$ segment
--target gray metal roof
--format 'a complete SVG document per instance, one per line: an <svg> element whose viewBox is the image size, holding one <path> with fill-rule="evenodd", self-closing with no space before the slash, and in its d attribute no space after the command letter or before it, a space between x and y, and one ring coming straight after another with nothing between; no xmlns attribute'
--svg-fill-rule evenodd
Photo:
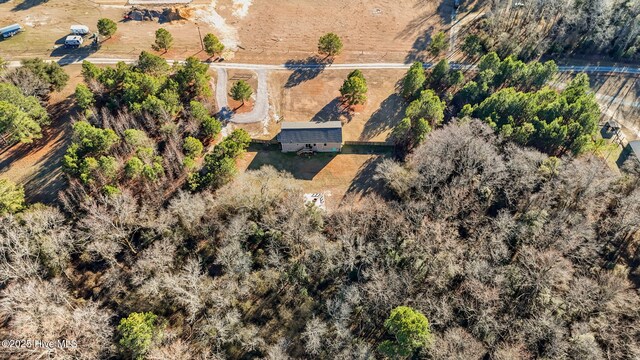
<svg viewBox="0 0 640 360"><path fill-rule="evenodd" d="M339 121L331 121L318 123L308 122L283 122L281 125L281 131L277 139L282 143L303 143L307 144L316 143L342 143L342 123Z"/></svg>
<svg viewBox="0 0 640 360"><path fill-rule="evenodd" d="M640 162L640 140L634 140L636 141L631 141L628 143L633 153Z"/></svg>

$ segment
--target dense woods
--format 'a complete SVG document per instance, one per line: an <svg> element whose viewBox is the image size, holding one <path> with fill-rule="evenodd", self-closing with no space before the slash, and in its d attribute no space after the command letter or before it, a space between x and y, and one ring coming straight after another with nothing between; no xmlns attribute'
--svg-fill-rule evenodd
<svg viewBox="0 0 640 360"><path fill-rule="evenodd" d="M423 141L426 134L445 120L455 116L481 119L506 138L522 145L534 147L550 155L559 156L567 153L580 154L588 150L593 146L600 116L600 109L589 87L589 77L585 74L577 74L561 92L544 85L557 74L557 65L552 61L526 63L511 56L502 59L493 51L478 59L478 71L467 78L460 70L453 70L445 59L439 62L426 74L421 63L413 64L402 81L400 91L410 103L405 111L406 118L397 125L392 134L393 139L405 152Z"/></svg>
<svg viewBox="0 0 640 360"><path fill-rule="evenodd" d="M599 160L590 156L560 159L515 146L479 121L462 121L431 132L403 164L388 160L379 166L376 179L384 183L391 194L370 197L329 214L302 205L302 191L288 175L267 167L243 174L214 193L207 189L196 193L180 192L165 205L146 202L127 189L115 194L82 198L72 216L52 207L36 206L1 219L0 226L0 279L4 288L0 306L2 338L78 339L78 348L54 349L56 358L104 358L108 357L162 359L245 358L287 359L292 358L351 359L380 358L386 355L440 359L530 359L632 359L640 356L640 299L637 292L640 258L637 245L640 220L640 181L632 174L615 175ZM11 357L29 359L35 354L24 349L9 349Z"/></svg>
<svg viewBox="0 0 640 360"><path fill-rule="evenodd" d="M488 11L484 17L471 25L478 36L467 41L468 49L487 50L495 50L503 56L514 54L524 59L534 59L542 55L573 55L592 56L598 54L616 59L632 60L638 58L640 24L637 19L640 14L640 5L637 1L625 0L515 1L505 0L492 0L479 3L488 7ZM474 6L468 2L470 9Z"/></svg>
<svg viewBox="0 0 640 360"><path fill-rule="evenodd" d="M345 198L340 209L328 212L304 203L300 182L270 166L238 174L236 160L252 142L245 130L225 131L212 112L209 66L193 57L171 66L159 56L143 51L135 63L103 67L85 61L74 95L79 110L73 121L71 142L61 162L69 183L57 206L25 205L23 187L0 180L0 332L2 339L75 340L78 346L43 348L3 347L3 357L15 359L399 359L639 359L640 351L640 166L632 158L618 174L588 151L593 147L600 114L586 74L577 74L561 91L545 86L558 70L555 62L519 61L545 51L579 51L589 44L613 56L635 56L635 29L624 30L606 14L617 12L604 0L540 7L541 2L506 8L499 0L462 46L466 55L477 60L477 71L464 72L442 60L426 72L422 63L414 63L398 85L405 102L404 118L392 131L398 156L381 161L370 181L378 185L362 199ZM35 141L50 120L45 104L51 91L59 91L69 79L59 66L34 59L3 73L0 85L0 133L9 143ZM340 87L341 101L349 107L366 103L368 87L362 72L354 70ZM504 39L518 26L545 26L552 38L510 47ZM343 44L338 36L330 32L319 39L317 50L328 58L340 54ZM589 15L599 24L589 35L569 13L569 8ZM229 95L237 101L249 100L253 90L245 81L238 81ZM443 32L435 36L429 49L435 57L449 47ZM214 35L205 37L208 56L217 56L224 48ZM171 34L158 30L156 48L165 51L171 47ZM102 22L100 33L112 35L116 25ZM558 50L555 41L572 45ZM622 1L631 13L635 5ZM513 11L517 17L500 16Z"/></svg>
<svg viewBox="0 0 640 360"><path fill-rule="evenodd" d="M142 52L134 65L119 63L114 67L99 68L86 60L83 64L82 74L86 84L78 85L75 92L77 103L84 111L73 127L73 142L67 151L63 161L64 169L70 177L72 185L67 197L71 199L81 196L85 193L112 195L120 193L124 189L134 189L145 197L161 202L183 185L197 190L213 184L220 186L227 182L235 172L234 159L248 146L249 138L244 130L236 130L221 143L214 145L222 125L211 113L210 106L206 101L211 92L209 84L208 66L193 58L188 58L183 64L170 67L164 59L147 52ZM203 158L205 147L215 147L213 153Z"/></svg>

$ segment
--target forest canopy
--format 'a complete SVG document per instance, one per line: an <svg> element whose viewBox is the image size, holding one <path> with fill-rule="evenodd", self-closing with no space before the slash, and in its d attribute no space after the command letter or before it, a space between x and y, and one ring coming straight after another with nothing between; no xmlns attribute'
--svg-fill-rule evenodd
<svg viewBox="0 0 640 360"><path fill-rule="evenodd" d="M452 123L430 133L403 164L389 159L378 166L376 179L391 192L384 197L369 195L358 204L352 202L329 214L301 204L302 190L290 175L268 167L242 174L213 193L210 187L194 193L180 191L166 203L145 201L126 190L111 195L79 198L73 218L51 207L35 206L0 219L0 279L4 288L0 311L4 324L0 332L5 339L27 336L78 338L78 348L55 349L57 358L164 358L369 359L391 354L437 359L517 359L540 358L567 359L630 359L640 357L640 298L633 282L639 274L640 180L630 174L614 175L601 160L588 156L560 159L514 145L478 120ZM110 139L87 125L76 125L76 137ZM133 146L143 146L148 140L140 133L128 132L124 139ZM27 359L31 353L13 347L9 356ZM56 310L42 318L32 311L34 307ZM219 153L234 152L234 147L224 147ZM200 149L191 139L187 149ZM94 141L92 149L106 148Z"/></svg>

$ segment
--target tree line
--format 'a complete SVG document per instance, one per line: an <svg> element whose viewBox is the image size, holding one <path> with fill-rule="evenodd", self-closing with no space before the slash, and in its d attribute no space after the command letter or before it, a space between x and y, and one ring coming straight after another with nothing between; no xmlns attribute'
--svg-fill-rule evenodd
<svg viewBox="0 0 640 360"><path fill-rule="evenodd" d="M375 179L388 190L368 195L360 203L350 201L330 214L302 204L302 187L289 175L268 167L242 174L216 190L180 191L166 202L151 201L127 189L109 196L91 195L65 199L61 209L37 205L0 218L1 335L7 338L77 339L79 346L50 350L55 358L192 359L208 358L323 359L423 358L438 359L516 359L539 358L570 359L631 359L637 357L640 337L640 300L635 282L640 262L638 248L640 189L637 167L616 176L601 161L591 156L557 158L512 144L479 120L462 120L431 131L403 164L387 159L378 166ZM9 348L5 354L13 358L31 358L29 349ZM47 309L46 317L33 309ZM223 152L234 152L226 144Z"/></svg>
<svg viewBox="0 0 640 360"><path fill-rule="evenodd" d="M573 55L592 56L596 54L622 60L633 60L638 58L638 52L640 29L637 18L640 13L640 7L637 2L625 0L591 0L587 1L575 0L559 2L553 1L529 1L515 2L503 0L481 2L479 6L485 6L489 9L484 16L470 25L471 35L465 39L463 48L478 53L493 50L504 56L515 54L521 58L530 60L545 55ZM465 6L470 6L470 2L466 2Z"/></svg>
<svg viewBox="0 0 640 360"><path fill-rule="evenodd" d="M85 83L77 86L75 94L78 105L84 110L73 127L73 141L64 158L63 165L72 182L82 189L72 186L71 191L84 191L111 196L119 193L124 189L137 189L148 196L157 198L157 192L186 186L194 190L214 184L223 185L235 171L234 159L249 145L248 134L242 130L236 130L219 144L214 145L223 125L211 114L211 107L208 100L211 95L210 78L207 65L192 57L188 58L183 64L171 66L159 56L143 51L135 64L118 63L113 67L99 67L87 61L83 62L82 73ZM205 146L213 146L216 159L210 154L206 156ZM223 150L234 147L234 151Z"/></svg>
<svg viewBox="0 0 640 360"><path fill-rule="evenodd" d="M427 74L422 63L415 62L402 80L400 92L410 102L405 111L406 118L397 125L392 134L393 139L404 149L409 149L422 142L427 134L447 117L467 117L478 118L486 122L503 136L521 145L534 147L541 151L557 156L567 153L580 154L592 148L600 114L599 107L589 87L589 77L585 74L578 74L563 91L557 91L544 85L557 74L557 67L553 61L526 63L511 56L501 59L494 51L481 57L478 62L477 72L468 78L459 70L452 70L446 60L441 60Z"/></svg>

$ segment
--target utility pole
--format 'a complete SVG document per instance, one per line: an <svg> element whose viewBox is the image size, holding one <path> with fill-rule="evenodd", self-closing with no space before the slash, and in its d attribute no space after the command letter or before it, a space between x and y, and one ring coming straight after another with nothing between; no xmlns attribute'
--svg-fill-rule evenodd
<svg viewBox="0 0 640 360"><path fill-rule="evenodd" d="M200 29L199 24L196 24L198 31L201 44L202 51L203 49L204 51L204 46L202 37Z"/></svg>

